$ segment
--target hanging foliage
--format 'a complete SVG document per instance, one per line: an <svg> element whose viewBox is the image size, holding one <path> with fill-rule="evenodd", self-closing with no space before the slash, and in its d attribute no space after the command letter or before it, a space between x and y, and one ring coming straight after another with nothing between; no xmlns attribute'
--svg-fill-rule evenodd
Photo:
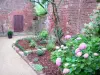
<svg viewBox="0 0 100 75"><path fill-rule="evenodd" d="M47 10L46 12L45 8L43 8L40 4L36 4L35 6L36 14L37 16L41 16L47 14Z"/></svg>

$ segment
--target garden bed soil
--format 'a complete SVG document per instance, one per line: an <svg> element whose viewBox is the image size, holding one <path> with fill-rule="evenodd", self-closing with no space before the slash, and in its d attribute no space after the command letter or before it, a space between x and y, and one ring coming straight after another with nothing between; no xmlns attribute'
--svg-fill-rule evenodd
<svg viewBox="0 0 100 75"><path fill-rule="evenodd" d="M26 40L20 40L19 39L18 44L24 48L26 50L36 50L36 48L35 47L31 47L29 46L29 42Z"/></svg>
<svg viewBox="0 0 100 75"><path fill-rule="evenodd" d="M36 64L40 64L44 67L45 67L47 68L43 68L43 73L44 71L45 75L64 75L62 74L61 73L61 72L58 67L59 66L55 66L57 65L53 63L50 59L50 55L51 55L49 51L45 51L45 54L42 56L38 56L35 52L28 55L27 57L28 61L33 63ZM19 39L18 44L24 48L26 50L31 50L29 49L34 50L35 49L36 51L36 48L33 48L29 46L29 42L26 40L20 40ZM47 45L45 44L40 44L39 42L35 42L37 43L37 45L45 47ZM32 61L35 59L33 58L38 58L38 61L36 62Z"/></svg>
<svg viewBox="0 0 100 75"><path fill-rule="evenodd" d="M29 42L26 40L20 40L19 39L18 44L21 46L26 50L36 50L36 48L35 47L31 47L29 46ZM40 44L40 41L38 41L36 42L38 46L41 46L46 47L47 44Z"/></svg>
<svg viewBox="0 0 100 75"><path fill-rule="evenodd" d="M27 56L27 57L29 61L34 63L35 64L40 64L45 67L46 67L48 68L44 68L43 71L45 74L46 75L62 75L60 70L59 70L58 66L55 66L57 65L53 63L50 59L50 52L48 51L47 50L43 56L39 56L35 53L32 53ZM38 61L36 62L32 61L35 59L33 58L38 58Z"/></svg>

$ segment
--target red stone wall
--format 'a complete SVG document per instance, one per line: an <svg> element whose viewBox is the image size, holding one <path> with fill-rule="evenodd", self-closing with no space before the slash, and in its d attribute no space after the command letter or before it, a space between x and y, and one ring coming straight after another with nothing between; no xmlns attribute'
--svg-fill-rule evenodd
<svg viewBox="0 0 100 75"><path fill-rule="evenodd" d="M60 19L60 26L62 27L65 34L75 34L79 33L84 25L84 23L88 23L90 21L89 16L92 12L94 8L95 10L96 6L96 0L63 0L63 1L60 6L58 10L59 15ZM51 16L52 14L52 10L50 5L49 9L50 13L48 14L51 14L50 16L48 15L49 21L48 26L49 24L49 28L50 30L53 26L54 28L53 23L53 22L51 18L50 19ZM59 0L56 0L57 3L59 3Z"/></svg>

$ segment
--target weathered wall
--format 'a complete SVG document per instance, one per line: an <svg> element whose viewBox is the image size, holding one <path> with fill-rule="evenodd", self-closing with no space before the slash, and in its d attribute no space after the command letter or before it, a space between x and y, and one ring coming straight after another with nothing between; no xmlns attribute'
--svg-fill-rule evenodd
<svg viewBox="0 0 100 75"><path fill-rule="evenodd" d="M0 2L0 32L2 32L2 30L1 26L3 25L4 29L4 32L6 32L10 29L11 30L15 29L13 27L14 23L13 25L14 18L12 17L15 15L23 15L24 19L24 31L28 30L31 26L32 27L33 14L32 9L32 4L28 1L30 0L4 0Z"/></svg>
<svg viewBox="0 0 100 75"><path fill-rule="evenodd" d="M96 6L96 0L64 0L61 4L59 10L58 11L60 19L60 27L61 25L65 33L70 34L75 34L79 33L82 28L84 24L84 23L88 23L90 21L89 16L92 12L94 8L95 10ZM50 28L51 27L53 27L53 23L51 17L50 19L51 16L52 15L48 16L49 20L48 26L49 24L50 27L49 26L49 30ZM53 10L49 8L50 13L49 13L50 15L52 11ZM59 3L59 0L56 0L57 3Z"/></svg>

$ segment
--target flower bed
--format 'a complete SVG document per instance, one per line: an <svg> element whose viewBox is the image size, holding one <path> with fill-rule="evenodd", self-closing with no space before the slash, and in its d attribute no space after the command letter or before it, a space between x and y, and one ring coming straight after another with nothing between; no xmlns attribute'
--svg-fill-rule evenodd
<svg viewBox="0 0 100 75"><path fill-rule="evenodd" d="M37 53L37 52L39 49L35 47L30 47L29 44L30 46L29 41L26 40L26 38L24 39L22 39L18 40L14 45L13 43L13 47L18 54L30 65L33 69L34 70L36 71L37 75L43 75L41 74L46 75L58 75L58 74L62 75L60 70L59 70L58 66L55 66L57 65L53 63L50 59L51 52L47 50L45 49L47 48L41 48L44 50L44 54L39 56ZM36 41L37 44L43 47L47 46L45 45L47 44L43 45L45 44L41 44L37 42Z"/></svg>

